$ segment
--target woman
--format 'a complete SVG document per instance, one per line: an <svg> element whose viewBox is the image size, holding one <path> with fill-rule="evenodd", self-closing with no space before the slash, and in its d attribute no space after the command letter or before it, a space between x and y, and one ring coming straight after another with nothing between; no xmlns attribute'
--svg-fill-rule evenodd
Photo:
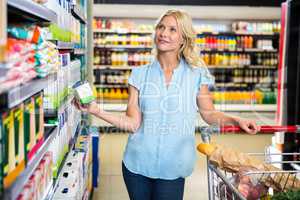
<svg viewBox="0 0 300 200"><path fill-rule="evenodd" d="M168 10L158 21L155 30L156 59L149 65L133 69L129 81L129 96L126 116L119 116L103 111L96 103L92 103L86 107L75 103L78 108L88 112L120 128L133 133L129 136L122 164L123 177L131 200L178 200L183 199L184 184L185 178L192 173L196 157L194 132L197 109L207 124L233 124L238 125L249 134L254 134L259 130L254 121L226 115L215 110L209 91L209 85L213 84L213 79L200 58L195 43L195 34L190 16L184 12L176 10Z"/></svg>

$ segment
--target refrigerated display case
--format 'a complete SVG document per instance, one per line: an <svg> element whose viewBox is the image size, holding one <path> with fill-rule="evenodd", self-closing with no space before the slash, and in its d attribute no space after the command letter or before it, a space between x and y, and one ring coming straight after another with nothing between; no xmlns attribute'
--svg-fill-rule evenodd
<svg viewBox="0 0 300 200"><path fill-rule="evenodd" d="M299 12L300 6L300 2L295 0L290 0L282 4L282 17L281 19L282 27L280 43L280 54L278 90L278 100L279 102L277 112L277 120L279 124L284 125L300 125L300 53L300 16ZM289 153L300 152L300 136L296 134L288 133L288 132L284 134L284 138L283 153ZM292 166L285 164L284 168L289 170ZM289 156L285 156L282 160L288 160L292 158ZM294 156L292 159L296 161L299 160L299 156ZM296 169L299 165L293 165Z"/></svg>

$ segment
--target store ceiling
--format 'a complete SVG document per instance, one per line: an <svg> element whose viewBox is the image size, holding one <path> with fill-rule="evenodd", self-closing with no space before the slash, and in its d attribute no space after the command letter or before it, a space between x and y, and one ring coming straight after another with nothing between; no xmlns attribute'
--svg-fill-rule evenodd
<svg viewBox="0 0 300 200"><path fill-rule="evenodd" d="M236 6L234 5L241 6L275 6L273 7L281 6L281 3L287 1L285 0L146 0L142 1L138 0L94 0L94 3L101 4L101 3L110 4L149 4L170 5L198 5L209 6L213 5L224 6Z"/></svg>

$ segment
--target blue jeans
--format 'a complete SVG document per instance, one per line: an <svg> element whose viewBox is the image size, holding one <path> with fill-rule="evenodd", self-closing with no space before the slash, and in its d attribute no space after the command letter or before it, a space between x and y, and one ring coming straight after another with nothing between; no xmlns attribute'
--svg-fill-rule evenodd
<svg viewBox="0 0 300 200"><path fill-rule="evenodd" d="M180 178L173 180L154 179L130 172L122 162L122 169L124 181L130 198L130 200L183 200L185 178Z"/></svg>

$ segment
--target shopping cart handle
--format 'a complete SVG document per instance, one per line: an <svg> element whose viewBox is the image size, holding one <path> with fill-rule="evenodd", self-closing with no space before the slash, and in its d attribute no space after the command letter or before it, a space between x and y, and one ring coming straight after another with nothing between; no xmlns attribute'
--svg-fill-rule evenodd
<svg viewBox="0 0 300 200"><path fill-rule="evenodd" d="M300 126L296 125L292 126L273 126L263 125L265 126L260 126L260 130L259 133L268 133L281 132L285 132L300 133ZM238 126L221 126L219 130L221 134L222 133L228 133L241 132L245 132Z"/></svg>

